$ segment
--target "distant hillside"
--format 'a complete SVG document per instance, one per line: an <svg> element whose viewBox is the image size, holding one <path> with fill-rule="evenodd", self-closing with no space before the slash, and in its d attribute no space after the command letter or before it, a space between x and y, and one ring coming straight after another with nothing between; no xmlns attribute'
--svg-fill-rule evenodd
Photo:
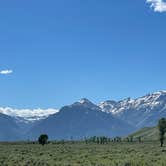
<svg viewBox="0 0 166 166"><path fill-rule="evenodd" d="M157 127L147 127L142 129L140 130L139 130L136 132L130 135L129 134L129 138L131 136L133 136L134 139L137 139L138 137L142 137L142 140L158 140L159 136L158 130Z"/></svg>
<svg viewBox="0 0 166 166"><path fill-rule="evenodd" d="M19 139L19 129L20 129L18 125L16 123L12 117L5 115L0 113L0 140L7 141L11 141Z"/></svg>

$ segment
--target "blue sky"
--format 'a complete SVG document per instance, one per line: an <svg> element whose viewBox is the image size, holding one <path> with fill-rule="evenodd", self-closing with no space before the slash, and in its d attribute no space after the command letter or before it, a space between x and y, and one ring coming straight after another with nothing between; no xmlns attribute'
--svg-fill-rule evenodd
<svg viewBox="0 0 166 166"><path fill-rule="evenodd" d="M119 100L128 97L134 98L143 95L147 93L166 89L166 79L165 75L166 71L165 65L166 59L166 22L165 1L159 4L154 0L149 0L149 4L144 0L137 0L133 1L129 0L122 1L98 0L50 0L46 1L32 0L27 1L17 0L5 0L0 3L0 71L7 70L13 70L8 74L0 74L0 106L8 106L18 108L35 108L39 107L44 108L52 107L59 108L64 105L69 104L84 97L88 98L96 103L104 100L111 99Z"/></svg>

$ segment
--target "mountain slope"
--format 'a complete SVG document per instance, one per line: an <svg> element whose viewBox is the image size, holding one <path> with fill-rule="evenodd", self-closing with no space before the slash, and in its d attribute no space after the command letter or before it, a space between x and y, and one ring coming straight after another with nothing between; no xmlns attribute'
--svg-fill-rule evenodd
<svg viewBox="0 0 166 166"><path fill-rule="evenodd" d="M141 137L142 140L152 141L153 140L158 140L159 138L159 133L157 127L148 127L141 129L134 133L128 136L130 137L131 136L135 139L139 137Z"/></svg>
<svg viewBox="0 0 166 166"><path fill-rule="evenodd" d="M100 107L97 106L92 103L88 100L84 99L79 102L77 102L69 106L66 106L61 109L58 114L53 115L42 121L32 129L29 133L30 136L35 139L36 138L42 133L46 133L49 135L50 139L69 139L73 136L73 139L80 139L84 137L87 137L96 135L103 135L112 137L125 135L126 133L130 133L135 130L134 129L133 127L126 123L121 120L115 118L110 114L109 116L108 114L101 111Z"/></svg>
<svg viewBox="0 0 166 166"><path fill-rule="evenodd" d="M103 112L111 113L113 116L125 121L134 126L138 129L145 127L155 126L160 118L165 117L166 117L166 91L159 91L161 92L157 92L135 99L131 99L129 98L118 102L108 101L99 104L99 106Z"/></svg>
<svg viewBox="0 0 166 166"><path fill-rule="evenodd" d="M0 141L11 141L20 139L19 127L16 123L12 117L5 115L0 113Z"/></svg>

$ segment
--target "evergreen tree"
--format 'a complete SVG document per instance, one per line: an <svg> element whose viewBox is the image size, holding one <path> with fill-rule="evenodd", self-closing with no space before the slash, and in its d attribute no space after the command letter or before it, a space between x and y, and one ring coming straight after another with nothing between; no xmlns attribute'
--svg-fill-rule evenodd
<svg viewBox="0 0 166 166"><path fill-rule="evenodd" d="M164 143L165 135L164 137L166 130L166 119L164 118L163 118L159 120L158 124L159 134L159 138L161 146L162 147Z"/></svg>

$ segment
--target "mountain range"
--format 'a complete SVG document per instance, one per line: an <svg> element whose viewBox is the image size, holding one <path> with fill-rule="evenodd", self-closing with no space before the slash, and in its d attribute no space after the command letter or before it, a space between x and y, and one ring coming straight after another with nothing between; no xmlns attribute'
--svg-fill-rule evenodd
<svg viewBox="0 0 166 166"><path fill-rule="evenodd" d="M121 136L125 136L130 134L142 128L156 126L158 120L162 117L166 117L166 91L159 91L154 93L145 95L145 96L135 99L128 98L120 101L107 100L98 104L93 103L87 99L83 99L70 105L62 107L60 110L52 109L43 113L40 109L39 114L35 114L32 110L29 116L23 110L22 114L12 110L8 111L4 111L4 109L0 107L0 141L30 140L36 140L40 134L44 133L48 134L48 135L51 140L56 139L83 139L84 137L97 136L106 136L110 137Z"/></svg>

